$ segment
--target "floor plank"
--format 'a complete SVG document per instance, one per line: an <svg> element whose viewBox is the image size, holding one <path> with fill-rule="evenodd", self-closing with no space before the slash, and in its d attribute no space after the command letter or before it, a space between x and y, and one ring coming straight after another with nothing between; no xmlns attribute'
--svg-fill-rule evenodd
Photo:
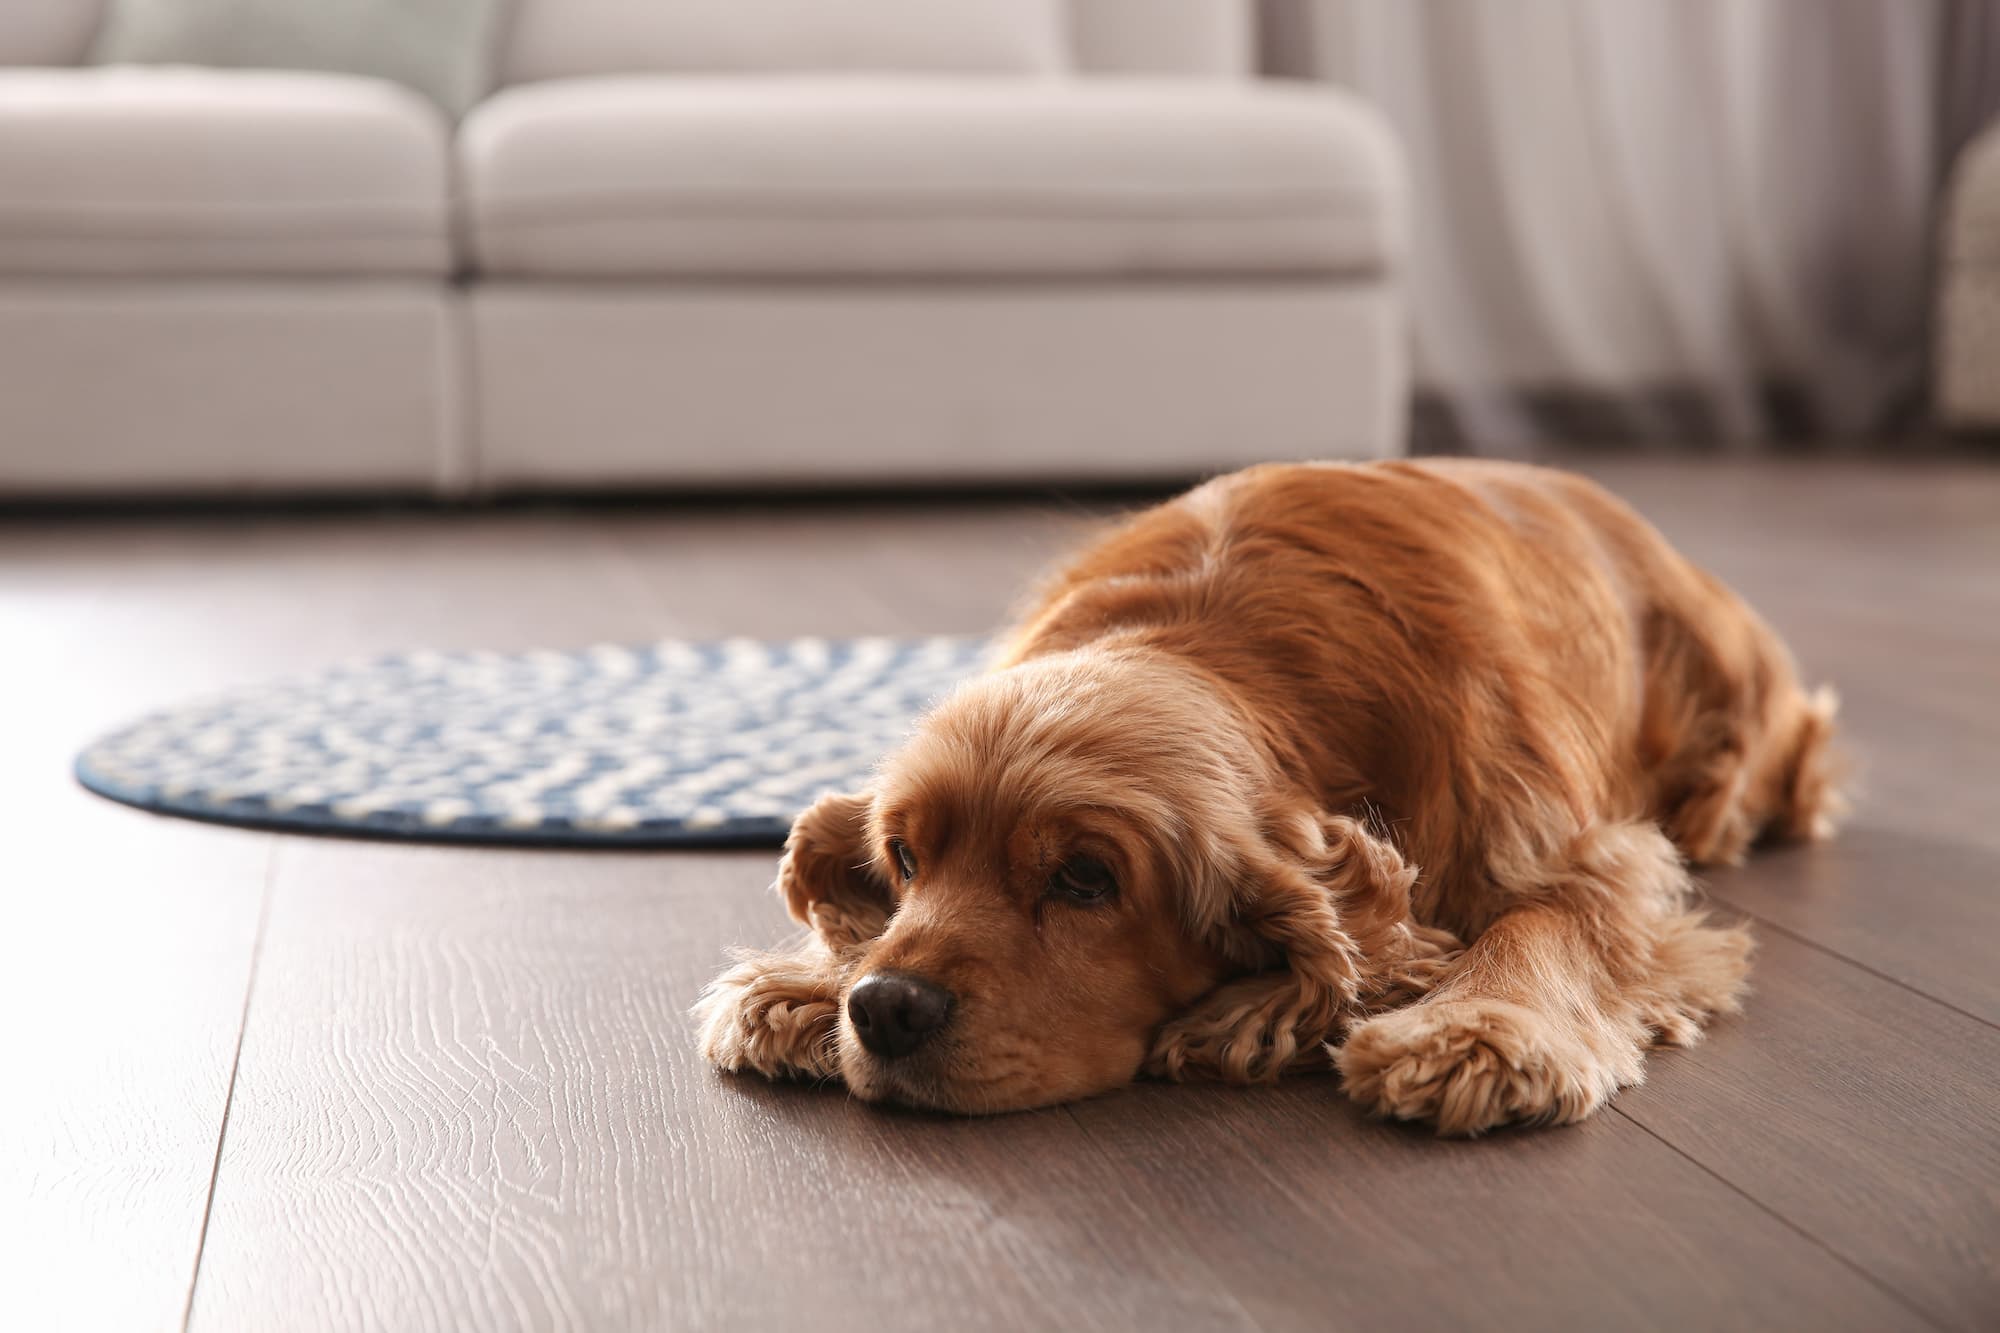
<svg viewBox="0 0 2000 1333"><path fill-rule="evenodd" d="M654 598L664 632L691 637L959 633L994 632L1040 572L1107 522L1115 507L957 505L941 508L880 505L774 512L732 508L713 514L681 514L671 523L633 523L611 530L609 539Z"/></svg>
<svg viewBox="0 0 2000 1333"><path fill-rule="evenodd" d="M2000 1028L2000 959L2000 854L1971 843L1883 828L1870 823L1850 828L1833 842L1771 849L1746 866L1704 872L1712 898L1754 916L1766 930L1781 930Z"/></svg>
<svg viewBox="0 0 2000 1333"><path fill-rule="evenodd" d="M83 793L69 778L73 754L97 733L150 708L268 675L318 668L331 658L430 643L522 647L604 624L623 567L582 523L530 514L454 521L390 513L305 517L39 521L0 525L0 626L12 712L0 765L0 804L10 813L10 928L0 939L0 1024L10 1056L34 1075L0 1103L0 1247L14 1280L0 1322L17 1328L178 1329L189 1301L274 838L141 815ZM622 603L627 634L649 623L651 599L636 588ZM579 585L599 589L582 612L570 591Z"/></svg>
<svg viewBox="0 0 2000 1333"><path fill-rule="evenodd" d="M73 746L131 711L241 680L409 646L510 648L684 635L978 631L994 624L1032 574L1098 519L1098 507L953 504L402 513L0 524L0 629L45 650L14 695L39 701L0 760L0 797L24 817L17 933L0 941L10 1038L40 1082L0 1110L4 1252L38 1274L0 1302L6 1325L171 1327L186 1298L218 1136L222 1154L192 1304L194 1327L762 1327L809 1318L832 1326L1274 1327L1482 1323L1483 1327L1980 1327L1999 1306L1993 885L2000 876L2000 471L1594 461L1589 464L1769 615L1814 674L1843 688L1864 794L1848 837L1712 877L1714 895L1766 922L1752 1007L1583 1128L1452 1144L1360 1119L1323 1079L1258 1093L1145 1086L1067 1110L976 1122L879 1112L828 1091L718 1078L694 1061L685 1010L729 944L777 937L768 855L544 855L282 840L151 820L76 794L63 772ZM270 900L247 1025L240 1024L267 870ZM225 1136L221 1110L239 1029L244 1042ZM101 1254L133 1255L106 1278Z"/></svg>
<svg viewBox="0 0 2000 1333"><path fill-rule="evenodd" d="M0 1034L13 1073L0 1108L0 1244L8 1276L0 1322L20 1329L178 1329L192 1280L253 948L268 840L100 812L58 818L44 808L26 829L10 834L9 920L0 944Z"/></svg>
<svg viewBox="0 0 2000 1333"><path fill-rule="evenodd" d="M193 1276L263 896L271 837L145 817L85 795L68 779L72 752L95 731L156 696L207 683L212 668L120 620L92 581L77 587L0 557L0 630L9 710L0 767L0 808L7 812L6 928L0 931L0 1043L11 1071L0 1107L1 1323L12 1329L179 1329Z"/></svg>
<svg viewBox="0 0 2000 1333"><path fill-rule="evenodd" d="M470 853L318 843L288 848L277 882L192 1328L771 1328L811 1312L818 1327L931 1327L946 1313L960 1327L1122 1327L1180 1317L1211 1327L1250 1327L1224 1291L1130 1236L1085 1237L1073 1224L1112 1183L1065 1112L981 1122L874 1112L833 1091L785 1088L715 1075L693 1053L687 1009L721 960L718 941L768 937L779 918L767 892L769 857Z"/></svg>
<svg viewBox="0 0 2000 1333"><path fill-rule="evenodd" d="M1452 1145L1362 1119L1324 1078L1265 1093L1148 1087L1055 1112L974 1122L870 1110L838 1093L715 1076L694 1057L685 1011L717 963L716 940L771 940L780 914L764 890L770 858L478 854L317 843L288 849L278 878L193 1328L320 1327L768 1327L814 1308L831 1328L928 1328L950 1311L961 1327L1310 1327L1374 1323L1414 1312L1446 1324L1483 1314L1490 1326L1771 1327L1791 1315L1823 1328L1893 1328L1909 1310L1634 1127L1608 1118L1582 1130ZM1438 1224L1472 1208L1478 1228Z"/></svg>
<svg viewBox="0 0 2000 1333"><path fill-rule="evenodd" d="M1650 1082L1620 1095L1617 1110L1899 1293L1943 1328L1990 1329L2000 1305L2000 1046L2000 1031L1876 978L1820 950L1768 929L1761 934L1751 1007L1743 1019L1721 1023L1705 1043L1691 1051L1655 1054Z"/></svg>
<svg viewBox="0 0 2000 1333"><path fill-rule="evenodd" d="M1823 1249L1626 1121L1608 1115L1572 1129L1510 1133L1470 1142L1440 1141L1421 1129L1368 1121L1322 1076L1257 1090L1145 1087L1074 1108L1095 1141L1129 1167L1130 1225L1202 1251L1263 1328L1715 1329L1904 1327L1916 1318L1907 1305L1862 1275L1829 1261Z"/></svg>

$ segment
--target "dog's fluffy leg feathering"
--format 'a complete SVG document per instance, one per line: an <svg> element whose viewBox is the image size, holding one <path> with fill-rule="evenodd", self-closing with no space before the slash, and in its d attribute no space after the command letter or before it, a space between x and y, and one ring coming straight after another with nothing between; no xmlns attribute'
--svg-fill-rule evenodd
<svg viewBox="0 0 2000 1333"><path fill-rule="evenodd" d="M1688 880L1673 844L1651 823L1633 822L1590 829L1577 839L1568 865L1528 892L1479 936L1425 1000L1359 1025L1333 1054L1350 1096L1379 1115L1432 1122L1443 1135L1473 1135L1506 1123L1573 1123L1596 1111L1621 1088L1643 1081L1643 1053L1649 1044L1691 1045L1714 1014L1736 1012L1752 942L1744 929L1714 926L1683 906Z"/></svg>
<svg viewBox="0 0 2000 1333"><path fill-rule="evenodd" d="M1306 851L1311 865L1304 879L1263 885L1260 899L1244 911L1285 954L1284 967L1224 983L1160 1031L1146 1065L1148 1074L1173 1079L1214 1078L1233 1083L1271 1082L1290 1069L1326 1064L1323 1044L1361 1017L1424 995L1460 950L1450 933L1418 925L1412 917L1410 892L1417 874L1391 843L1350 816L1319 818Z"/></svg>

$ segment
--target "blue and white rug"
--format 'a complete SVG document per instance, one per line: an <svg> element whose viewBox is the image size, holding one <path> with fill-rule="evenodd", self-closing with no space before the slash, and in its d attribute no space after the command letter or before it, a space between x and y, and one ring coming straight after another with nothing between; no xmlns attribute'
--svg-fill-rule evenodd
<svg viewBox="0 0 2000 1333"><path fill-rule="evenodd" d="M75 762L82 785L112 799L160 813L260 827L451 841L624 845L777 844L795 815L820 794L862 786L876 760L899 743L925 705L979 669L990 644L982 638L678 642L513 654L421 652L348 665L311 677L255 686L144 718L93 743Z"/></svg>

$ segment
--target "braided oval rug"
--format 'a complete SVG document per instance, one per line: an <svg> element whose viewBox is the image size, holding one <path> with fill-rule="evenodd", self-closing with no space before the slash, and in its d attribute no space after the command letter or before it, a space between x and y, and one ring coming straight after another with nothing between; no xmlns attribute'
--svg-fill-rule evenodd
<svg viewBox="0 0 2000 1333"><path fill-rule="evenodd" d="M317 675L257 685L146 716L95 741L76 759L76 777L93 792L153 812L255 827L442 841L639 846L779 844L796 814L823 792L858 787L929 703L980 669L990 644L977 637L692 641L521 653L419 652L350 664Z"/></svg>

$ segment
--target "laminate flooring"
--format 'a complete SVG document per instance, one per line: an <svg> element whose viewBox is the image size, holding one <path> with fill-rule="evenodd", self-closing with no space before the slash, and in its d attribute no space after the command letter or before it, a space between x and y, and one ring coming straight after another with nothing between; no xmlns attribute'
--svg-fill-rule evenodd
<svg viewBox="0 0 2000 1333"><path fill-rule="evenodd" d="M868 1108L835 1091L718 1076L696 1057L686 1011L729 947L786 937L768 853L483 850L286 837L156 819L86 796L66 772L81 743L134 712L232 683L413 645L506 649L678 636L973 632L995 625L1025 581L1117 506L1017 499L12 517L0 522L5 930L0 930L0 1024L8 1076L0 1123L0 1326L22 1329L1572 1329L2000 1329L2000 470L1959 463L1597 461L1581 462L1752 600L1791 641L1809 675L1838 685L1862 791L1844 836L1704 877L1718 911L1751 918L1761 945L1749 1007L1693 1051L1653 1055L1648 1080L1584 1126L1452 1142L1361 1116L1325 1077L1252 1091L1148 1084L1068 1107L977 1122Z"/></svg>

